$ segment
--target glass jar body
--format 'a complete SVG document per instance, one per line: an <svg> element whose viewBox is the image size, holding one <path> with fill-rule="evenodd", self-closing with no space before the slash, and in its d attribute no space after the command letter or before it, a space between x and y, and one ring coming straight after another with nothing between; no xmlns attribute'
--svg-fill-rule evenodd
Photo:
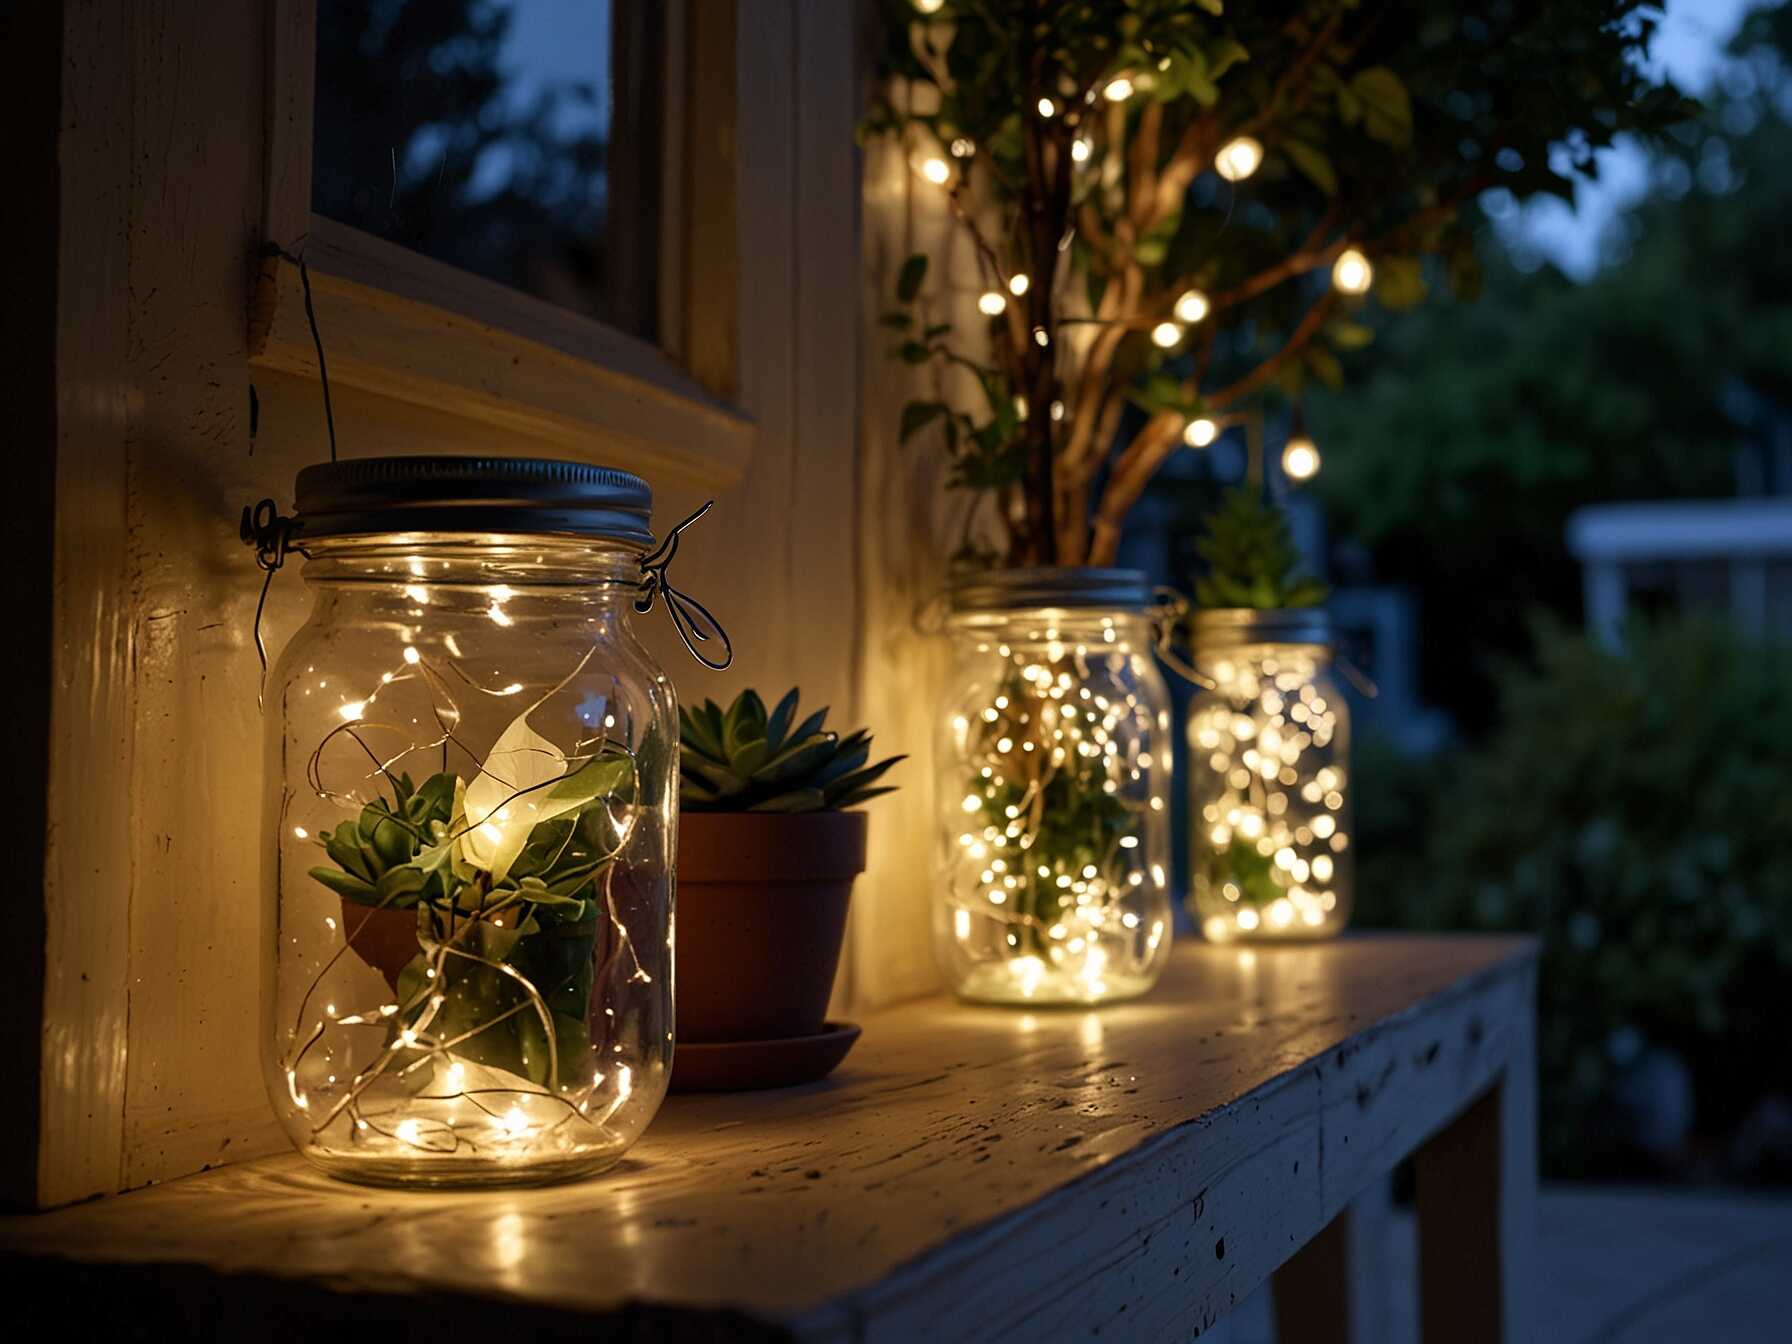
<svg viewBox="0 0 1792 1344"><path fill-rule="evenodd" d="M938 896L933 917L937 958L953 992L968 1000L1015 1004L1090 1003L1135 997L1152 988L1167 957L1170 937L1168 788L1172 759L1168 692L1153 658L1150 622L1137 610L1020 609L953 618L953 663L936 753Z"/></svg>
<svg viewBox="0 0 1792 1344"><path fill-rule="evenodd" d="M1330 671L1330 647L1314 643L1252 643L1197 656L1197 669L1215 684L1192 700L1188 722L1191 912L1205 936L1214 941L1295 940L1334 936L1347 925L1352 901L1352 830L1348 760L1349 716L1341 691Z"/></svg>
<svg viewBox="0 0 1792 1344"><path fill-rule="evenodd" d="M312 544L304 573L316 604L269 677L265 699L270 847L264 883L276 940L264 1066L271 1102L295 1147L312 1162L339 1176L376 1183L442 1185L546 1182L598 1170L619 1158L656 1112L669 1078L673 1033L671 972L678 716L670 683L628 627L639 553L628 547L561 537L353 537Z"/></svg>

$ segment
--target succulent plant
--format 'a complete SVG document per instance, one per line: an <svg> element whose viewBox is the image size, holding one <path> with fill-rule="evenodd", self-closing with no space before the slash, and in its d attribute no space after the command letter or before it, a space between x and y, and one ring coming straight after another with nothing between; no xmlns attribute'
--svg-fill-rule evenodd
<svg viewBox="0 0 1792 1344"><path fill-rule="evenodd" d="M1316 606L1325 600L1328 590L1319 580L1296 573L1298 558L1285 517L1279 509L1263 502L1255 486L1241 485L1227 494L1220 508L1206 519L1206 534L1197 544L1197 552L1208 563L1209 571L1194 584L1197 605L1206 608L1280 609Z"/></svg>
<svg viewBox="0 0 1792 1344"><path fill-rule="evenodd" d="M681 709L681 805L686 811L795 813L849 808L893 789L876 783L902 756L867 765L871 743L869 731L861 729L842 739L824 728L826 708L796 723L798 691L792 688L769 715L761 698L752 690L743 691L725 711L708 699L697 709Z"/></svg>

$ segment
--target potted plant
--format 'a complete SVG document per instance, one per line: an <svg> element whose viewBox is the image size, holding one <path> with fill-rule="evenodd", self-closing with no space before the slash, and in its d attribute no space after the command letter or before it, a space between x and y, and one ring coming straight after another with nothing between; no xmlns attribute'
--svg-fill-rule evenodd
<svg viewBox="0 0 1792 1344"><path fill-rule="evenodd" d="M1328 591L1318 580L1301 574L1285 516L1248 484L1229 493L1196 546L1208 569L1194 583L1197 605L1189 623L1196 670L1207 686L1191 703L1188 730L1191 879L1190 908L1205 936L1214 941L1303 939L1335 935L1347 924L1351 901L1349 717L1342 690L1332 675L1332 633L1323 603Z"/></svg>
<svg viewBox="0 0 1792 1344"><path fill-rule="evenodd" d="M1145 992L1163 964L1167 851L1168 710L1152 664L1154 592L1145 574L1115 567L1131 507L1174 453L1205 449L1233 424L1260 425L1265 400L1298 403L1309 380L1342 381L1342 355L1372 341L1362 309L1411 307L1439 275L1461 293L1474 289L1476 202L1489 188L1563 194L1618 131L1657 131L1686 114L1679 94L1651 86L1636 61L1648 26L1625 21L1636 0L1590 16L1581 8L1417 0L1395 23L1350 0L1285 7L1182 0L1099 0L1053 5L1004 0L887 0L882 86L861 134L888 155L870 174L904 166L917 179L908 214L950 267L920 251L900 263L882 326L917 387L900 413L899 438L936 444L961 514L948 622L956 641L937 757L942 866L934 939L950 984L965 998L1006 1003L1091 1002ZM1319 463L1308 441L1284 468L1303 480ZM1488 60L1497 51L1524 51L1523 61Z"/></svg>
<svg viewBox="0 0 1792 1344"><path fill-rule="evenodd" d="M854 880L866 862L867 814L846 810L892 789L878 782L902 756L869 763L872 737L863 728L843 738L825 728L826 708L797 721L799 692L792 688L769 714L759 694L747 689L725 710L711 701L681 712L681 773L676 974L677 1050L673 1086L705 1090L782 1085L823 1076L841 1060L859 1033L856 1026L825 1023Z"/></svg>

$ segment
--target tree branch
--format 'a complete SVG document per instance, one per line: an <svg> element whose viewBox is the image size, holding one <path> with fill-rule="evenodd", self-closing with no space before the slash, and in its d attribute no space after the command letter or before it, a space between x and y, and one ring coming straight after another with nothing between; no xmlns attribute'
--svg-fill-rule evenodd
<svg viewBox="0 0 1792 1344"><path fill-rule="evenodd" d="M1312 305L1281 348L1241 377L1203 399L1205 404L1214 408L1222 408L1256 391L1276 375L1283 366L1310 343L1335 305L1338 297L1335 291L1329 291Z"/></svg>

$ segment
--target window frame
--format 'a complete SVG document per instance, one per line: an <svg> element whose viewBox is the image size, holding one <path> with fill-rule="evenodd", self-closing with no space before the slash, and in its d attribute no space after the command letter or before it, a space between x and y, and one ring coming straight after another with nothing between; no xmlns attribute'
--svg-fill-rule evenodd
<svg viewBox="0 0 1792 1344"><path fill-rule="evenodd" d="M659 286L662 346L311 212L316 40L316 0L266 0L268 85L263 238L306 259L332 383L461 417L556 455L635 470L655 479L720 491L742 479L751 457L756 426L733 402L738 378L738 283L734 64L739 0L667 0L667 86L680 92L667 106ZM318 371L296 264L277 256L259 257L248 322L248 353L251 366L314 378Z"/></svg>

